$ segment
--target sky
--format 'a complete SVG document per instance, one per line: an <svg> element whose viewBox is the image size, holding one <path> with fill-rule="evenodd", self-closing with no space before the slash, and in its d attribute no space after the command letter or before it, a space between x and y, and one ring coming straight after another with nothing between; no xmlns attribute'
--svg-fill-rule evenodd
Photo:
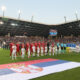
<svg viewBox="0 0 80 80"><path fill-rule="evenodd" d="M31 17L33 16L33 22L43 23L44 24L48 24L52 25L53 23L53 25L57 24L61 24L65 22L64 17L65 16L66 16L66 20L67 22L76 20L76 15L75 17L76 10L77 12L78 17L80 20L80 0L0 0L0 16L2 16L2 13L1 6L5 6L6 7L5 16L7 16L13 18L18 18L18 10L21 10L21 18L22 20L31 21Z"/></svg>

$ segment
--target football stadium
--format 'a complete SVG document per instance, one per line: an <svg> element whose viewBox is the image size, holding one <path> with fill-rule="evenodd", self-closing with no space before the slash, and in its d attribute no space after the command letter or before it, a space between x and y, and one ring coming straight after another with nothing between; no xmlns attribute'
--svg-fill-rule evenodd
<svg viewBox="0 0 80 80"><path fill-rule="evenodd" d="M26 20L21 18L21 10L19 10L18 18L14 18L9 16L10 15L6 16L5 17L6 7L4 6L1 7L2 11L2 15L0 17L0 80L80 80L80 21L77 12L75 14L75 21L74 19L69 21L67 21L67 17L65 15L64 20L64 22L55 24L42 23L42 22L34 20L34 16L31 17L31 20ZM6 0L1 1L0 5L4 3L9 7L12 6L16 8L15 9L19 6L18 5L20 6L23 4L24 7L22 9L26 8L25 7L25 3L28 1L23 0L22 3L15 2L15 0L12 2L14 3L10 2L10 0ZM30 5L34 3L36 4L35 1L33 2L29 1ZM75 1L73 1L73 5L76 4L78 5L79 2L75 3ZM42 3L46 3L45 6L49 6L46 1ZM51 3L55 3L55 1L48 1ZM65 3L69 4L68 3L67 1L66 3L62 0L60 1ZM76 6L77 10L80 6ZM37 7L38 6L39 4L35 6ZM31 7L32 8L31 10L33 10L34 9ZM65 12L68 14L70 13ZM7 1L9 2L7 3L6 1ZM45 16L47 14L46 12ZM15 4L15 6L13 5L14 4ZM13 9L14 11L14 8L12 8ZM26 7L28 7L27 5ZM61 10L60 8L59 10ZM42 15L41 13L40 15ZM25 16L24 14L23 16ZM10 3L10 6L9 5ZM17 7L16 5L17 4ZM41 8L41 5L40 6ZM71 8L70 9L71 11ZM60 14L61 16L61 13Z"/></svg>

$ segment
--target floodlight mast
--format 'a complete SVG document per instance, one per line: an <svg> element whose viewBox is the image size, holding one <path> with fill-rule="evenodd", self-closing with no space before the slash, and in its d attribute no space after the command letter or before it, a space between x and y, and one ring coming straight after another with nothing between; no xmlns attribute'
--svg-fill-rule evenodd
<svg viewBox="0 0 80 80"><path fill-rule="evenodd" d="M76 10L75 14L77 22L78 20L78 14Z"/></svg>
<svg viewBox="0 0 80 80"><path fill-rule="evenodd" d="M3 18L6 10L6 7L4 6L1 7L3 14Z"/></svg>
<svg viewBox="0 0 80 80"><path fill-rule="evenodd" d="M31 21L32 24L33 20L34 16L32 14Z"/></svg>
<svg viewBox="0 0 80 80"><path fill-rule="evenodd" d="M21 17L21 10L18 10L18 19L22 18Z"/></svg>
<svg viewBox="0 0 80 80"><path fill-rule="evenodd" d="M66 22L66 16L64 16L65 24Z"/></svg>

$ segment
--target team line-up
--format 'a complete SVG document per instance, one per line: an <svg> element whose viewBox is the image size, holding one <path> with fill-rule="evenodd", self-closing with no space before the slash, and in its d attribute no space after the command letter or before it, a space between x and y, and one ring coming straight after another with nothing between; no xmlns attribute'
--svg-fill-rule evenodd
<svg viewBox="0 0 80 80"><path fill-rule="evenodd" d="M16 59L16 58L18 55L19 54L23 60L25 56L25 53L29 59L30 58L32 54L32 56L36 56L40 57L38 56L51 55L49 56L53 55L54 57L54 52L56 54L60 53L60 50L62 54L64 49L65 52L66 48L66 44L60 43L62 44L57 43L56 47L54 44L55 43L45 42L36 42L32 43L25 43L27 44L22 43L20 46L20 44L16 43L18 44L10 43L10 55L12 59L12 60ZM20 47L21 46L21 49Z"/></svg>

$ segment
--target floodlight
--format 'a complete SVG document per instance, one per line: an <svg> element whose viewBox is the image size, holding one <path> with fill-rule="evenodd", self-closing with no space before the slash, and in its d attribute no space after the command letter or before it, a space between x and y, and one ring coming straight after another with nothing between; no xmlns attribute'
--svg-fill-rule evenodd
<svg viewBox="0 0 80 80"><path fill-rule="evenodd" d="M6 11L6 7L4 6L1 7L3 14L3 18L4 16L4 12Z"/></svg>
<svg viewBox="0 0 80 80"><path fill-rule="evenodd" d="M7 7L3 6L1 7L2 11L5 11L7 9L5 8Z"/></svg>

